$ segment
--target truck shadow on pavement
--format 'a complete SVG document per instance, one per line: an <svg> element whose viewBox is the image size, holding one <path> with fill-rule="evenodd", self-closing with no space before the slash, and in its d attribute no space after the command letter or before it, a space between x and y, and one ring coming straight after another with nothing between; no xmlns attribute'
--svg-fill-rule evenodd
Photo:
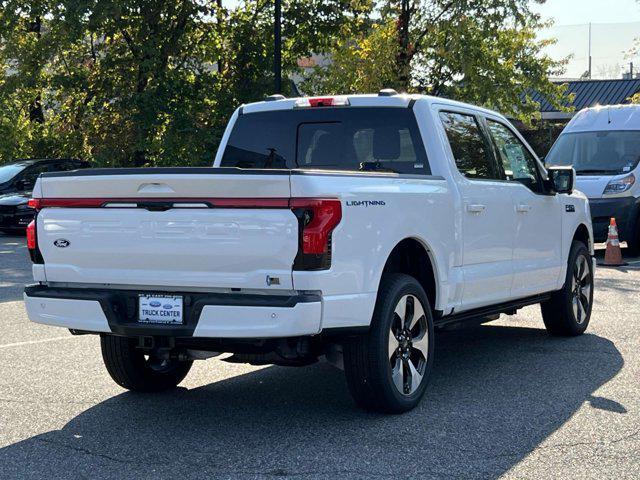
<svg viewBox="0 0 640 480"><path fill-rule="evenodd" d="M569 339L549 338L544 330L487 325L439 334L431 385L423 402L414 411L398 416L386 416L359 411L350 399L342 372L324 363L301 369L270 367L193 389L155 395L122 393L82 412L61 429L30 438L0 450L0 463L27 477L42 478L114 477L193 478L317 477L470 478L497 478L537 448L582 406L625 414L625 407L612 400L596 396L594 392L618 373L623 365L622 356L610 340L591 334ZM546 443L543 448L563 449L572 447Z"/></svg>

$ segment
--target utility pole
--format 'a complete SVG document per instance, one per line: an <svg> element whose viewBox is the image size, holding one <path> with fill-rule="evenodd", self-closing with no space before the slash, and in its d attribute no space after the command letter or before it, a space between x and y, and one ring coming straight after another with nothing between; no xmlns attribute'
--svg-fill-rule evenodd
<svg viewBox="0 0 640 480"><path fill-rule="evenodd" d="M589 63L588 65L589 79L593 78L592 77L592 51L591 53L592 45L592 25L590 21L589 25L588 42L588 49L589 57L588 61Z"/></svg>
<svg viewBox="0 0 640 480"><path fill-rule="evenodd" d="M275 89L274 93L279 94L282 90L281 65L281 0L275 0L274 36L274 67Z"/></svg>

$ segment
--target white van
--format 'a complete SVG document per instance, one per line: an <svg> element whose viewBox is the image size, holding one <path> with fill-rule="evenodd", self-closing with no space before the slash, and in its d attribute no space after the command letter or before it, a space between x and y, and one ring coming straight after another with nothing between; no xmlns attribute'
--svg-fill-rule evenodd
<svg viewBox="0 0 640 480"><path fill-rule="evenodd" d="M615 106L588 108L579 112L567 125L545 159L547 166L573 166L577 174L577 188L589 198L595 241L602 242L606 240L610 218L615 216L620 239L627 242L630 249L637 252L640 248L640 166L640 105L620 105Z"/></svg>

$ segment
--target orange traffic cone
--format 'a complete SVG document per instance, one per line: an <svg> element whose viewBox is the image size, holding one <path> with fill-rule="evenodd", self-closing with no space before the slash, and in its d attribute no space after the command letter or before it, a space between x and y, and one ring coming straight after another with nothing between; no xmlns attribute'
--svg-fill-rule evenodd
<svg viewBox="0 0 640 480"><path fill-rule="evenodd" d="M622 259L621 250L618 235L617 227L615 218L611 218L608 233L608 239L607 237L605 256L603 265L608 266L620 266L625 265Z"/></svg>

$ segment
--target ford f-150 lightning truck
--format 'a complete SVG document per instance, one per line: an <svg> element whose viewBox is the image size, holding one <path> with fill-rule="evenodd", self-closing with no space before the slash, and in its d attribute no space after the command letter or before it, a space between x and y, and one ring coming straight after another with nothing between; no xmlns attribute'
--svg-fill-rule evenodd
<svg viewBox="0 0 640 480"><path fill-rule="evenodd" d="M586 196L573 189L575 174L571 167L545 168L515 128L499 113L449 100L383 90L379 94L287 99L279 95L238 108L229 121L212 168L97 169L43 174L35 186L31 203L38 215L27 231L35 284L26 287L24 297L31 321L69 328L73 334L99 334L106 368L117 384L135 391L158 391L175 387L187 374L194 360L226 353L226 361L301 366L323 358L344 369L350 390L360 407L386 412L403 412L415 406L426 390L434 355L434 329L467 321L488 321L531 304L540 304L545 327L553 335L580 335L587 327L591 313L594 271L591 219Z"/></svg>

